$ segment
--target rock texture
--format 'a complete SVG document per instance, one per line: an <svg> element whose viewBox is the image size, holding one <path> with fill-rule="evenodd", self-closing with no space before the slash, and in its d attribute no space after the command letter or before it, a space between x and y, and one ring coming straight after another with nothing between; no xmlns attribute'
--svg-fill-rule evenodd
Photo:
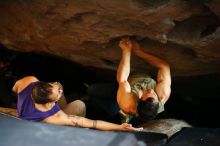
<svg viewBox="0 0 220 146"><path fill-rule="evenodd" d="M147 132L153 132L166 134L169 138L173 135L179 131L184 127L191 127L191 125L186 122L182 120L172 119L162 119L158 120L153 120L146 123L142 125L140 125L144 127L144 131Z"/></svg>
<svg viewBox="0 0 220 146"><path fill-rule="evenodd" d="M90 66L108 69L112 70L116 70L120 59L120 50L117 44L120 37L125 35L136 36L143 49L168 60L171 65L173 76L183 76L200 75L212 73L220 73L220 26L220 1L216 0L203 0L199 1L193 0L115 0L108 1L102 0L45 0L41 1L37 0L0 0L0 43L9 49L25 52L42 52L62 57L86 66ZM141 71L146 70L147 63L134 56L132 57L132 69Z"/></svg>

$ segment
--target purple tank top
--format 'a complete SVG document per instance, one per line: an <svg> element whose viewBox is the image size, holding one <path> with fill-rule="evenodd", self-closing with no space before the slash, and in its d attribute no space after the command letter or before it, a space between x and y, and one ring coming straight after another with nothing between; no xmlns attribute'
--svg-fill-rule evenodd
<svg viewBox="0 0 220 146"><path fill-rule="evenodd" d="M40 111L37 109L36 109L31 97L32 88L36 82L34 82L30 84L19 93L18 92L18 96L17 109L19 118L32 121L40 121L48 117L53 115L59 111L60 109L57 103L55 103L55 104L51 110L44 112Z"/></svg>

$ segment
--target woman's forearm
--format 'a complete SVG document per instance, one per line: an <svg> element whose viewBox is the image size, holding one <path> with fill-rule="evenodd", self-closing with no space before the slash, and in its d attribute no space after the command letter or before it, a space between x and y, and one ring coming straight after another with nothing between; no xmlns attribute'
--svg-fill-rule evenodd
<svg viewBox="0 0 220 146"><path fill-rule="evenodd" d="M94 121L96 122L96 127L92 127L100 130L122 130L121 125L116 124L103 121L99 120Z"/></svg>
<svg viewBox="0 0 220 146"><path fill-rule="evenodd" d="M83 117L73 116L75 117L71 117L72 126L77 126L87 128L92 128L102 130L122 130L121 127L121 125L116 124L112 123L99 120L91 120Z"/></svg>
<svg viewBox="0 0 220 146"><path fill-rule="evenodd" d="M104 121L98 120L91 120L86 118L73 115L66 115L63 111L59 111L58 113L53 116L51 116L47 118L46 118L41 122L44 122L57 125L62 125L75 126L87 128L92 128L102 130L109 130L126 131L139 131L143 129L141 128L136 128L132 127L132 125L125 123L124 123L120 125Z"/></svg>

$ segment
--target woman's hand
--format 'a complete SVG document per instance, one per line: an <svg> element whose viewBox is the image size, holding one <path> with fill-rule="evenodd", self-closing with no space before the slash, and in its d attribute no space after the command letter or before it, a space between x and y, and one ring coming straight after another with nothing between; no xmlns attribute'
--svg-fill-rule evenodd
<svg viewBox="0 0 220 146"><path fill-rule="evenodd" d="M132 125L127 123L124 123L119 126L121 126L121 130L124 131L143 131L143 127L139 128L132 127Z"/></svg>

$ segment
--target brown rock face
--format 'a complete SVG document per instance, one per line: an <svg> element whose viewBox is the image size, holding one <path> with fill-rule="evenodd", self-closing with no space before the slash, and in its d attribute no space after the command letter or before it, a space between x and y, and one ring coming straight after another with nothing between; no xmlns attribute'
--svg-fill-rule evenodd
<svg viewBox="0 0 220 146"><path fill-rule="evenodd" d="M143 49L166 59L171 65L173 76L181 76L200 75L212 73L220 73L219 66L220 68L220 23L219 19L220 15L220 2L217 0L208 1L208 0L197 1L193 0L160 0L156 1L152 0L144 1L146 0L113 0L109 1L99 0L61 0L45 0L41 1L35 0L0 0L0 43L10 49L26 52L43 52L62 57L84 65L114 70L116 70L120 59L120 50L117 44L120 37L125 35L136 36ZM146 70L148 64L133 55L132 60L132 69L141 71Z"/></svg>
<svg viewBox="0 0 220 146"><path fill-rule="evenodd" d="M167 135L169 138L176 133L182 129L182 128L187 127L191 127L191 125L186 122L182 120L172 119L161 119L157 120L153 120L145 123L146 124L141 125L144 129L144 131L149 132L163 133Z"/></svg>

